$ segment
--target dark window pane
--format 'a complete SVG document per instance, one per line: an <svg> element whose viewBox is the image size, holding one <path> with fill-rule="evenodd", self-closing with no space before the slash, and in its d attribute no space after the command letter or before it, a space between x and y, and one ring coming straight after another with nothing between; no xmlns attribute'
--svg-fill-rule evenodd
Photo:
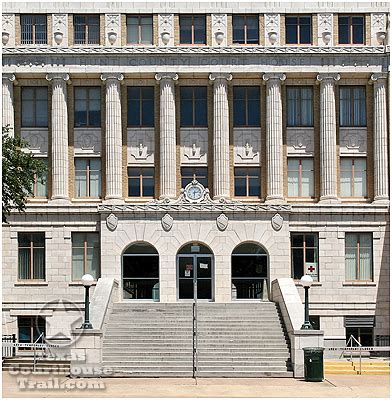
<svg viewBox="0 0 392 400"><path fill-rule="evenodd" d="M260 195L260 181L259 177L255 178L249 178L249 196L255 196L259 197Z"/></svg>
<svg viewBox="0 0 392 400"><path fill-rule="evenodd" d="M304 273L304 269L303 250L301 249L293 249L292 252L292 258L293 278L296 279L301 279Z"/></svg>
<svg viewBox="0 0 392 400"><path fill-rule="evenodd" d="M301 234L292 234L291 239L292 243L292 247L303 247L303 235Z"/></svg>
<svg viewBox="0 0 392 400"><path fill-rule="evenodd" d="M364 42L364 29L363 25L353 25L352 29L353 33L353 37L352 42L354 44L363 44Z"/></svg>
<svg viewBox="0 0 392 400"><path fill-rule="evenodd" d="M310 44L311 42L311 27L310 23L305 23L307 24L300 24L300 43L303 44Z"/></svg>
<svg viewBox="0 0 392 400"><path fill-rule="evenodd" d="M236 177L235 178L235 196L246 196L246 178Z"/></svg>
<svg viewBox="0 0 392 400"><path fill-rule="evenodd" d="M192 44L192 17L184 16L180 16L180 43L183 44Z"/></svg>
<svg viewBox="0 0 392 400"><path fill-rule="evenodd" d="M205 16L197 16L199 17L194 17L194 43L197 44L205 44L206 42L206 33Z"/></svg>

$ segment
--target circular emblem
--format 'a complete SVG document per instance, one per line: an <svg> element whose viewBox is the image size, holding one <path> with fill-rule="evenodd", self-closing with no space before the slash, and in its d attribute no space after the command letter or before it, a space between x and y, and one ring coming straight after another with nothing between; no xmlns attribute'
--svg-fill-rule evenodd
<svg viewBox="0 0 392 400"><path fill-rule="evenodd" d="M199 202L204 198L205 190L204 186L197 181L198 180L194 180L186 186L184 192L186 199L191 202Z"/></svg>

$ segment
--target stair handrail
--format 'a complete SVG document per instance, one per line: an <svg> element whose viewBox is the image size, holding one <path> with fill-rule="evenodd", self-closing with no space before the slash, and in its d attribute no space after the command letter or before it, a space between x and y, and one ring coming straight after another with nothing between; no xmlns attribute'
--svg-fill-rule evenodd
<svg viewBox="0 0 392 400"><path fill-rule="evenodd" d="M352 348L354 347L353 344L354 341L357 345L356 347L359 347L359 363L360 361L359 369L359 373L361 376L362 372L362 347L363 347L361 343L352 335L350 335L350 336L346 343L345 349L344 348L339 358L340 359L347 350L346 349L347 348L351 348L350 353L350 361L352 364L352 356L353 352Z"/></svg>
<svg viewBox="0 0 392 400"><path fill-rule="evenodd" d="M37 360L36 355L36 345L38 341L42 338L44 338L44 333L43 331L33 343L34 356L33 367L33 369L34 373L36 369L36 364Z"/></svg>

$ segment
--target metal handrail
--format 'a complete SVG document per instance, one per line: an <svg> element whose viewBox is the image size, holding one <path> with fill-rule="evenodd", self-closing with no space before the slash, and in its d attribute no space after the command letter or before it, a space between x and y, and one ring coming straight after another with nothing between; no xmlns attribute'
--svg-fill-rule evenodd
<svg viewBox="0 0 392 400"><path fill-rule="evenodd" d="M36 345L38 341L42 338L44 338L44 332L42 332L36 340L35 340L33 344L34 355L33 368L34 373L36 369Z"/></svg>
<svg viewBox="0 0 392 400"><path fill-rule="evenodd" d="M346 343L346 347L351 348L350 353L350 361L352 364L352 356L353 352L352 348L354 347L353 345L353 341L358 345L359 349L359 363L360 361L359 368L359 373L361 376L362 372L362 344L352 335L350 335L350 336ZM340 359L347 350L345 349L344 348L339 358Z"/></svg>

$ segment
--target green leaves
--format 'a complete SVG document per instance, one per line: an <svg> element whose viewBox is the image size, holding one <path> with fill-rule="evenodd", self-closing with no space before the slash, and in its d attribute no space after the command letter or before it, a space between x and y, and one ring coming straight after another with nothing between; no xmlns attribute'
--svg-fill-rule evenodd
<svg viewBox="0 0 392 400"><path fill-rule="evenodd" d="M12 137L8 134L11 127L7 126L2 128L2 180L3 184L2 191L2 221L7 223L7 218L13 209L23 212L25 208L26 201L28 197L33 195L33 187L35 179L45 179L45 175L47 168L44 162L37 158L34 158L32 154L26 151L28 143L19 137Z"/></svg>

